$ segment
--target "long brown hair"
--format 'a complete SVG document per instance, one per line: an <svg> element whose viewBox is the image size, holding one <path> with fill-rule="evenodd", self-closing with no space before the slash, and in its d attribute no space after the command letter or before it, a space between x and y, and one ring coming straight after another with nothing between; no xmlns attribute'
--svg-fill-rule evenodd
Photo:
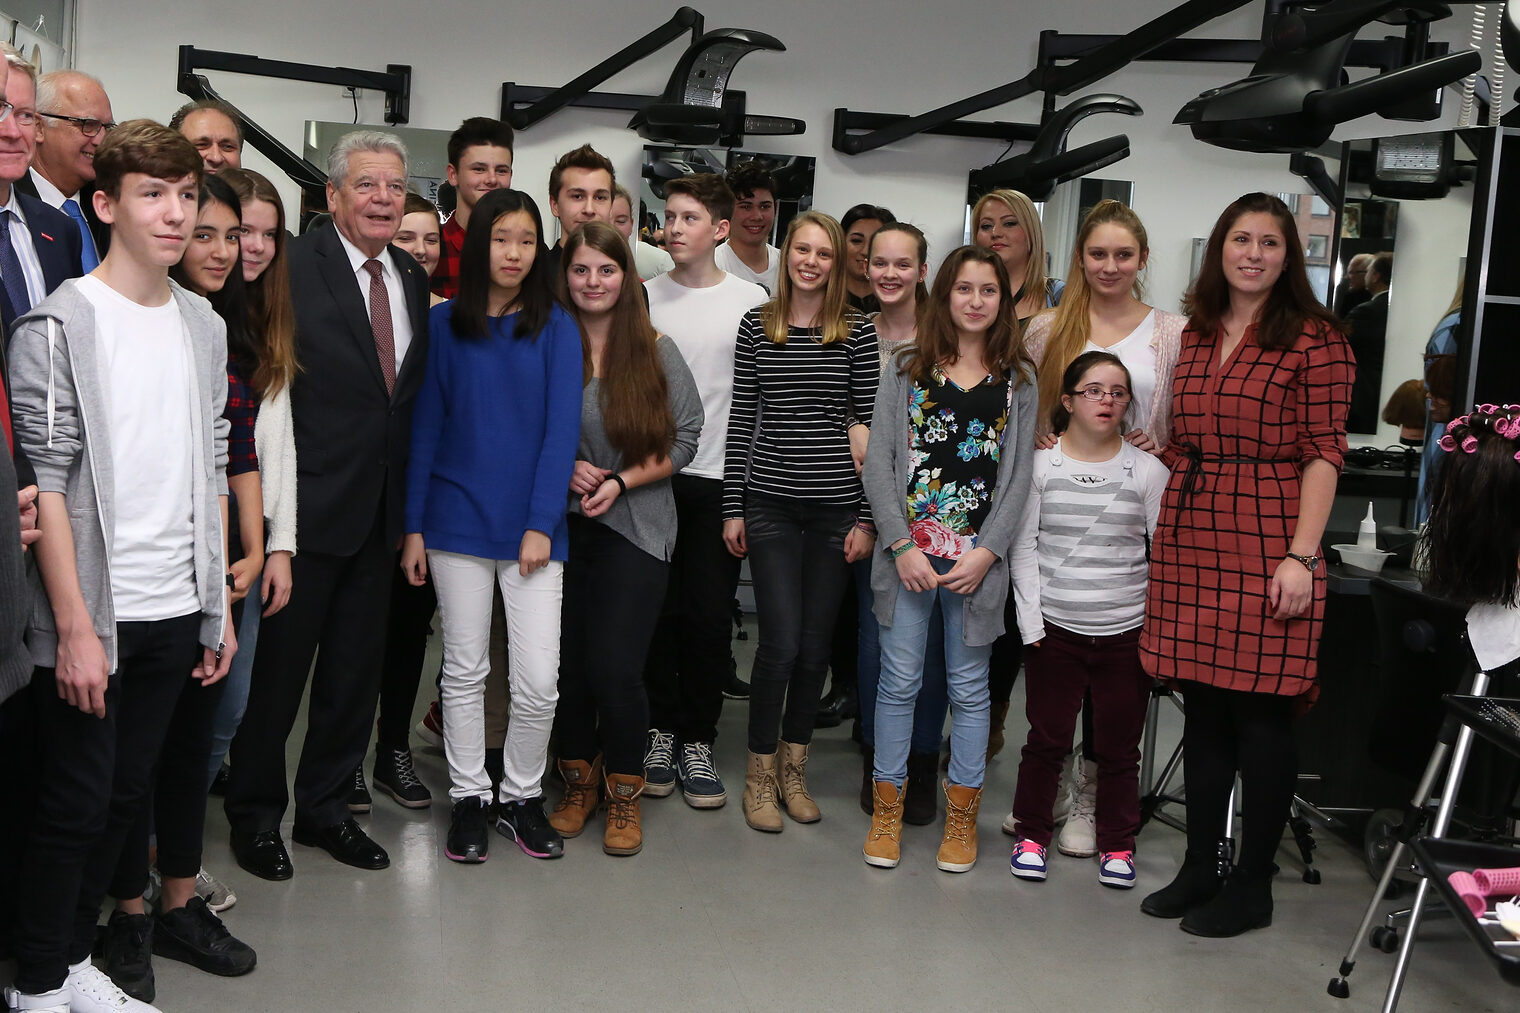
<svg viewBox="0 0 1520 1013"><path fill-rule="evenodd" d="M1244 214L1261 213L1272 215L1283 238L1286 255L1282 272L1257 315L1256 343L1264 349L1283 350L1291 347L1308 324L1315 323L1319 331L1340 330L1340 322L1315 296L1306 273L1304 252L1294 215L1279 198L1258 191L1241 196L1222 212L1209 237L1199 275L1183 301L1183 312L1189 316L1189 328L1210 336L1218 331L1230 304L1231 290L1223 270L1222 253L1227 236Z"/></svg>
<svg viewBox="0 0 1520 1013"><path fill-rule="evenodd" d="M1102 225L1113 224L1128 231L1137 244L1142 259L1148 252L1148 238L1143 224L1132 209L1118 200L1104 199L1095 204L1083 220L1074 245L1065 289L1059 306L1046 312L1054 315L1038 368L1039 418L1049 417L1059 406L1063 388L1063 374L1068 364L1082 354L1091 334L1091 289L1087 282L1084 267L1084 250L1093 232ZM1144 293L1138 274L1133 289L1133 297L1139 301Z"/></svg>
<svg viewBox="0 0 1520 1013"><path fill-rule="evenodd" d="M569 295L568 276L578 250L587 247L612 259L624 273L616 303L611 310L610 330L604 354L599 399L604 428L610 443L622 453L625 463L634 464L668 455L674 443L675 426L668 398L668 381L660 361L656 345L658 334L649 319L627 243L615 228L596 219L577 227L565 240L558 282L561 302L570 309L579 324L579 315ZM582 327L583 373L587 385L594 375L590 346Z"/></svg>
<svg viewBox="0 0 1520 1013"><path fill-rule="evenodd" d="M848 304L845 271L843 267L844 237L840 224L829 215L815 211L805 211L795 216L789 224L781 248L782 258L774 297L760 308L761 322L768 339L775 344L784 344L787 340L793 287L786 261L796 234L803 226L812 225L823 230L833 248L833 259L825 289L821 314L822 343L826 345L846 340L850 336L856 315Z"/></svg>
<svg viewBox="0 0 1520 1013"><path fill-rule="evenodd" d="M267 178L252 170L228 167L218 172L218 177L230 185L244 207L257 200L272 205L276 212L275 253L265 271L246 288L249 323L256 352L257 363L252 375L252 384L261 398L277 392L292 382L299 367L295 352L295 322L286 249L287 238L285 213L279 193Z"/></svg>
<svg viewBox="0 0 1520 1013"><path fill-rule="evenodd" d="M959 340L950 313L950 295L962 267L969 263L984 263L993 268L1000 290L998 312L986 335L985 362L990 373L999 381L1011 376L1016 387L1033 375L1033 364L1026 351L1015 308L1016 302L1007 271L1000 257L992 249L967 245L952 251L939 268L921 316L914 347L899 356L899 371L911 375L919 383L928 382L930 372L936 364L955 361L959 354Z"/></svg>
<svg viewBox="0 0 1520 1013"><path fill-rule="evenodd" d="M1027 295L1037 293L1042 300L1047 296L1046 249L1041 221L1031 199L1020 191L1009 189L996 189L980 198L974 208L972 217L973 245L980 231L980 222L990 202L1002 203L1018 220L1028 239L1030 250L1023 277L1009 279L1015 286L1015 302Z"/></svg>

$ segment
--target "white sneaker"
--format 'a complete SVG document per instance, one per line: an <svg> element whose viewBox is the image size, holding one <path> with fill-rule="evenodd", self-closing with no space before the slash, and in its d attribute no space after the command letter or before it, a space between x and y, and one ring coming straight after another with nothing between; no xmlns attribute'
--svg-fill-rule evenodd
<svg viewBox="0 0 1520 1013"><path fill-rule="evenodd" d="M1073 857L1088 858L1097 854L1095 815L1096 787L1096 764L1091 761L1082 760L1080 769L1075 770L1071 786L1069 815L1057 841L1057 848L1062 854Z"/></svg>
<svg viewBox="0 0 1520 1013"><path fill-rule="evenodd" d="M1071 791L1072 774L1079 769L1083 762L1080 742L1070 757L1063 763L1052 813L1053 826L1060 827L1068 820L1072 804ZM1004 818L1001 825L1002 832L1012 837L1019 837L1016 818L1011 811Z"/></svg>
<svg viewBox="0 0 1520 1013"><path fill-rule="evenodd" d="M195 885L196 894L206 900L208 909L218 914L227 910L236 904L237 898L232 889L212 875L203 866L197 873Z"/></svg>
<svg viewBox="0 0 1520 1013"><path fill-rule="evenodd" d="M69 967L69 972L63 991L72 995L66 1009L71 1013L160 1013L157 1007L129 997L116 986L104 972L92 964L88 958L80 963Z"/></svg>
<svg viewBox="0 0 1520 1013"><path fill-rule="evenodd" d="M3 998L7 1009L28 1013L70 1013L69 990L66 984L65 987L36 995L22 994L12 987L6 987L3 991Z"/></svg>

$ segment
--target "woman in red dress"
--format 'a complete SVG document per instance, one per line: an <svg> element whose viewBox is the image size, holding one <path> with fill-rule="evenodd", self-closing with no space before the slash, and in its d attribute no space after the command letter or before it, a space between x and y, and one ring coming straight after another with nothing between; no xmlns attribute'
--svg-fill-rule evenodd
<svg viewBox="0 0 1520 1013"><path fill-rule="evenodd" d="M1172 431L1163 458L1172 470L1155 538L1141 650L1144 666L1154 676L1179 685L1186 707L1183 737L1188 806L1187 855L1174 882L1146 898L1141 909L1156 917L1181 918L1183 930L1205 936L1230 936L1271 924L1273 858L1285 825L1297 776L1291 721L1313 702L1326 588L1319 544L1330 511L1346 446L1345 424L1354 372L1353 357L1334 316L1315 299L1305 273L1303 249L1292 213L1279 199L1253 192L1226 208L1210 235L1201 272L1185 303L1188 320L1172 386ZM1238 864L1222 884L1216 872L1216 846L1237 771L1242 781L1244 807Z"/></svg>

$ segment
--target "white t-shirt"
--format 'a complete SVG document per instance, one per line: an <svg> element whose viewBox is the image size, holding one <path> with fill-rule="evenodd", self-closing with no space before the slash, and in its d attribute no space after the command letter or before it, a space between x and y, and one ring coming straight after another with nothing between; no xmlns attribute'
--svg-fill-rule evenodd
<svg viewBox="0 0 1520 1013"><path fill-rule="evenodd" d="M633 245L636 270L641 280L649 280L671 270L675 263L666 251L646 242L636 241Z"/></svg>
<svg viewBox="0 0 1520 1013"><path fill-rule="evenodd" d="M192 614L201 608L196 588L192 491L194 445L191 364L179 308L174 299L152 308L133 302L92 275L76 283L94 308L97 343L107 390L109 437L114 478L114 531L111 536L110 568L114 608L117 621L155 621Z"/></svg>
<svg viewBox="0 0 1520 1013"><path fill-rule="evenodd" d="M704 416L697 454L681 474L719 480L723 479L727 431L734 384L734 356L739 325L744 314L769 299L762 287L727 274L718 285L697 289L678 284L669 273L646 282L651 321L656 330L669 336L676 344L691 371L701 398Z"/></svg>
<svg viewBox="0 0 1520 1013"><path fill-rule="evenodd" d="M1150 417L1156 386L1157 358L1153 343L1157 312L1153 308L1132 332L1122 340L1106 348L1089 341L1084 351L1106 351L1118 357L1130 373L1133 400L1125 416L1125 430L1144 429Z"/></svg>
<svg viewBox="0 0 1520 1013"><path fill-rule="evenodd" d="M1031 487L1010 560L1021 635L1025 644L1044 639L1046 622L1085 636L1112 636L1138 627L1143 621L1148 573L1147 544L1155 529L1170 471L1156 458L1125 443L1114 457L1104 462L1081 462L1065 455L1063 439L1054 448L1035 452Z"/></svg>
<svg viewBox="0 0 1520 1013"><path fill-rule="evenodd" d="M767 268L762 272L756 272L747 266L727 242L715 249L715 259L718 266L726 272L744 280L760 285L769 295L775 293L779 269L780 252L777 248L766 244L765 248L767 255Z"/></svg>

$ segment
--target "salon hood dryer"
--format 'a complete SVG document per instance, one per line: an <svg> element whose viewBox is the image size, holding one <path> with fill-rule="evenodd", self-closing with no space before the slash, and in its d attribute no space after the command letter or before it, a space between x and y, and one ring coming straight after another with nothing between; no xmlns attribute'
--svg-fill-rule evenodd
<svg viewBox="0 0 1520 1013"><path fill-rule="evenodd" d="M1196 139L1222 147L1253 152L1292 153L1312 149L1326 142L1337 125L1364 115L1383 112L1420 95L1431 93L1482 69L1482 55L1469 50L1419 62L1352 83L1346 83L1345 60L1358 30L1376 20L1389 24L1418 25L1447 18L1452 11L1445 4L1415 0L1332 0L1312 8L1305 7L1279 17L1264 53L1246 78L1203 93L1183 107L1173 122L1188 125Z"/></svg>
<svg viewBox="0 0 1520 1013"><path fill-rule="evenodd" d="M1141 107L1131 99L1117 94L1097 94L1078 99L1052 116L1040 129L1029 150L1017 156L974 170L970 177L971 196L973 200L995 189L1010 188L1022 192L1035 202L1047 200L1058 184L1088 175L1130 155L1128 135L1119 134L1068 150L1066 146L1070 133L1078 122L1097 113L1114 113L1133 116L1143 115Z"/></svg>

